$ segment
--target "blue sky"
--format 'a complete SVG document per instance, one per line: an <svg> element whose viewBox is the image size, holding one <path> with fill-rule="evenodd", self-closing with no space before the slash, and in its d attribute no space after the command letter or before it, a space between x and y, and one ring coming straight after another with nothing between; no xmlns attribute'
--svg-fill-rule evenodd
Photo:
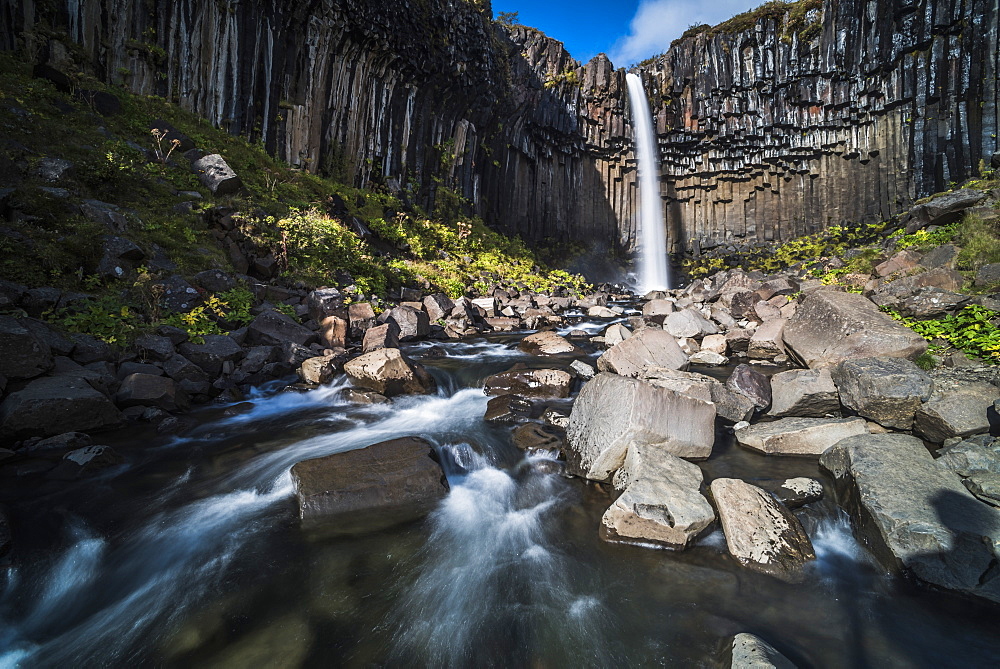
<svg viewBox="0 0 1000 669"><path fill-rule="evenodd" d="M570 53L578 60L585 62L601 51L607 53L616 67L621 67L665 51L671 42L692 24L701 23L715 24L761 4L763 0L750 1L744 0L492 0L494 16L501 12L518 12L520 23L540 29L548 35L563 42Z"/></svg>

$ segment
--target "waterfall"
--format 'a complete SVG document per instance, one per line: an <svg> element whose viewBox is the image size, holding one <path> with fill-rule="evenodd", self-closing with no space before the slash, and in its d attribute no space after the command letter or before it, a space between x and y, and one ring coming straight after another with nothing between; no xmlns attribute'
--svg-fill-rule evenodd
<svg viewBox="0 0 1000 669"><path fill-rule="evenodd" d="M641 80L636 74L628 73L626 77L635 133L635 150L639 165L638 175L640 200L639 207L640 256L639 263L639 287L641 291L671 289L668 260L666 250L665 226L660 205L656 146L651 113Z"/></svg>

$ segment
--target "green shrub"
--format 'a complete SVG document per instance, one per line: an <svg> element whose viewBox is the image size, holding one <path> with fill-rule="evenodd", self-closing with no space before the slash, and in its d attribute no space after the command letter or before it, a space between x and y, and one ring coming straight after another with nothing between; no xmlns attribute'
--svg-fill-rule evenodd
<svg viewBox="0 0 1000 669"><path fill-rule="evenodd" d="M968 305L957 313L937 319L918 320L900 316L896 311L887 308L883 309L901 323L915 331L929 341L940 340L946 341L953 347L970 355L984 359L995 364L1000 363L1000 330L992 323L1000 314L978 305Z"/></svg>

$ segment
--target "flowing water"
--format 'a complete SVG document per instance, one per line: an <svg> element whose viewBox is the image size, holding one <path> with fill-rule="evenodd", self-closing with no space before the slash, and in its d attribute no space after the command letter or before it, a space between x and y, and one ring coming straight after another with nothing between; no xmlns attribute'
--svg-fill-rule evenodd
<svg viewBox="0 0 1000 669"><path fill-rule="evenodd" d="M641 244L639 262L639 284L640 292L669 289L671 286L664 221L659 184L659 160L653 123L647 98L640 77L632 73L627 73L626 78L635 135L635 151L638 162L639 196L639 232Z"/></svg>
<svg viewBox="0 0 1000 669"><path fill-rule="evenodd" d="M817 558L800 583L788 583L740 568L728 555L718 529L684 553L601 542L596 528L611 499L604 488L561 476L555 454L524 455L511 444L509 427L484 424L483 378L518 363L539 367L553 364L513 349L518 334L468 342L415 345L409 351L437 376L440 393L364 408L339 399L343 381L308 392L260 392L240 406L203 408L194 414L199 426L181 438L164 437L137 427L102 438L125 456L127 463L81 482L31 485L1 493L11 507L19 555L17 566L0 574L0 667L297 667L364 666L502 667L711 666L733 634L746 630L763 635L802 667L996 666L1000 662L999 609L918 587L885 573L856 540L831 496L798 512L816 545ZM405 435L420 435L435 443L452 489L435 511L423 521L352 537L321 535L300 530L288 469L296 462ZM770 458L743 451L721 427L715 452L703 465L707 479L723 476L759 477L820 476L814 459ZM567 412L566 400L551 403Z"/></svg>

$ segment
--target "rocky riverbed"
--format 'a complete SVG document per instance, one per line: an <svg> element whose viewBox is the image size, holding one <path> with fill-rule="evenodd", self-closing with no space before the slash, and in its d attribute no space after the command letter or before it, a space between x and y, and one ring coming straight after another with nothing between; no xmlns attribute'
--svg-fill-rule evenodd
<svg viewBox="0 0 1000 669"><path fill-rule="evenodd" d="M927 345L860 296L786 276L765 277L730 270L677 291L638 298L612 289L579 299L501 292L474 302L415 295L381 314L358 319L330 290L301 296L309 328L264 307L229 360L212 377L185 343L144 342L146 357L111 362L115 380L91 378L93 361L73 361L84 373L58 371L58 357L38 346L54 336L29 319L10 319L8 342L21 342L18 372L1 409L6 425L38 425L15 437L3 463L5 572L0 604L6 662L36 666L159 660L175 666L286 662L309 667L335 655L365 663L482 664L503 657L522 663L711 663L835 666L885 662L900 666L938 666L1000 658L991 630L996 625L997 447L991 434L999 390L987 368L945 368L925 372L911 362ZM169 380L181 357L224 387L219 401L189 409L123 393L140 378ZM46 406L102 406L128 427L102 432L82 423L99 410L25 412L50 387L63 393ZM252 384L233 379L260 349L301 354ZM309 341L340 332L342 347ZM281 333L308 332L298 344Z"/></svg>

